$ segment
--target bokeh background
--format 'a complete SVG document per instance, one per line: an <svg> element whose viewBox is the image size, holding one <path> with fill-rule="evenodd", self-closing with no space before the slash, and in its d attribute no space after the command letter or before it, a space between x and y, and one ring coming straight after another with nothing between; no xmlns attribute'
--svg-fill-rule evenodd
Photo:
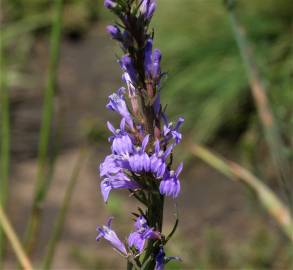
<svg viewBox="0 0 293 270"><path fill-rule="evenodd" d="M114 227L121 237L128 234L131 229L130 210L136 210L132 200L125 192L112 192L108 205L104 205L99 189L98 165L109 151L105 124L108 119L117 124L118 117L105 109L108 96L121 86L121 72L116 61L121 52L117 45L105 32L105 26L114 20L109 11L103 8L102 0L65 0L64 7L60 56L48 155L50 166L50 184L47 188L48 194L45 202L41 228L35 251L32 256L33 262L39 263L45 252L55 218L62 204L63 196L77 162L81 148L86 149L84 157L53 264L53 269L121 269L125 262L115 254L107 243L95 243L96 225L103 224L109 215L115 216ZM221 0L158 0L158 6L152 25L155 30L155 46L160 48L163 54L162 67L169 74L163 83L162 99L172 120L182 115L185 119L183 131L184 138L206 145L226 158L234 160L257 175L285 201L282 190L277 182L265 137L251 93L248 80L232 30L227 11ZM170 263L169 269L289 269L292 264L292 246L277 224L262 207L254 192L239 182L232 181L193 156L182 146L178 146L176 162L185 159L185 167L182 179L182 192L177 204L180 220L178 229L168 248L168 254L181 256L183 263ZM5 63L2 67L5 74L10 101L11 155L7 210L9 217L19 236L23 239L32 204L37 174L37 162L42 110L47 80L49 57L49 42L54 4L54 0L1 0L1 32ZM292 162L293 109L292 78L292 0L258 0L250 1L238 0L235 13L247 33L257 66L263 79L271 106L285 146L282 153ZM174 201L166 201L165 227L166 232L172 228L175 210ZM15 258L8 244L4 268L15 268Z"/></svg>

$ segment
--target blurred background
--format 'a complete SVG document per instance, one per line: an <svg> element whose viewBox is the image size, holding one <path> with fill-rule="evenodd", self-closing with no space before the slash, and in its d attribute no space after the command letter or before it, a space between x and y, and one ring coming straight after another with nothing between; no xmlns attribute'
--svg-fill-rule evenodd
<svg viewBox="0 0 293 270"><path fill-rule="evenodd" d="M132 228L129 209L137 209L125 192L113 192L108 204L104 205L99 189L98 165L109 151L107 139L106 120L118 122L118 116L104 109L108 96L122 85L121 72L116 61L121 52L117 45L105 32L105 26L114 20L110 12L103 7L103 1L93 0L65 0L62 14L62 34L60 40L60 54L54 98L48 150L46 154L47 169L46 196L40 231L32 257L34 263L39 263L44 255L56 216L61 207L65 191L76 169L79 173L67 214L59 244L56 248L52 269L121 269L124 263L105 242L96 243L96 225L105 223L108 215L115 216L113 226L120 236L127 235ZM235 161L258 176L286 202L282 189L279 185L263 130L251 92L248 79L232 29L227 10L221 0L159 0L152 26L155 30L155 44L163 53L162 67L168 74L162 89L162 104L168 104L167 111L174 122L179 115L185 118L183 133L185 138L207 146L224 157ZM182 193L177 202L180 220L179 227L168 248L168 255L179 255L184 263L170 263L169 268L184 269L289 269L293 262L292 246L277 224L262 207L254 192L239 182L232 181L193 156L182 146L178 146L176 162L185 159L185 167L182 179ZM53 0L1 0L2 85L6 86L9 101L10 139L11 151L8 189L4 192L7 196L7 213L21 240L25 238L25 232L31 210L40 160L39 142L45 93L48 88L48 74L50 70L50 38L55 4ZM292 61L292 15L293 5L291 0L258 0L250 1L238 0L235 9L235 14L245 29L254 53L254 60L259 69L284 147L281 151L285 158L292 161L293 128ZM174 202L166 200L165 231L171 230L174 220ZM14 254L8 244L4 265L7 269L16 267ZM5 110L2 90L1 117L1 130L5 130L3 118Z"/></svg>

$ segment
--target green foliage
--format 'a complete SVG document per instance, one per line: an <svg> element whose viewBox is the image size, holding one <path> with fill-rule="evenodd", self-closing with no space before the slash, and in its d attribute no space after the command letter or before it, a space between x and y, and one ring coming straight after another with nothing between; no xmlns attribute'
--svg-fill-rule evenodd
<svg viewBox="0 0 293 270"><path fill-rule="evenodd" d="M249 95L247 78L239 54L227 17L222 1L205 1L173 0L171 6L169 1L163 0L158 3L159 8L155 17L156 41L162 50L164 57L163 64L170 75L162 90L163 98L168 104L168 111L174 116L181 114L183 109L186 120L185 129L192 131L192 136L198 140L205 142L213 139L220 127L228 127L235 123L235 118L241 121L241 116L239 109L247 103ZM292 95L290 95L290 63L292 63L292 54L290 54L290 15L288 11L291 4L289 0L277 1L246 1L240 0L237 9L240 18L247 30L257 56L257 61L263 74L266 79L275 112L279 121L283 122L282 127L288 139L292 133L292 125L289 134L287 124L292 112Z"/></svg>

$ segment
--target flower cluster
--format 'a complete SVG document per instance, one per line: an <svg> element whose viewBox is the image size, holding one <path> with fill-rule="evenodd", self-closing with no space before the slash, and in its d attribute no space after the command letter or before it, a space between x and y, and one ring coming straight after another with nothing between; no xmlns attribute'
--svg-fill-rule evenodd
<svg viewBox="0 0 293 270"><path fill-rule="evenodd" d="M105 0L104 5L118 16L121 22L116 25L108 25L107 30L113 39L119 42L124 53L118 62L123 72L122 79L126 86L109 96L109 102L105 107L121 115L120 128L116 128L108 121L107 126L112 135L108 138L111 145L111 152L100 165L101 190L104 201L107 202L111 189L126 189L147 208L144 212L140 207L135 222L134 231L130 233L126 246L111 228L111 218L106 226L98 227L98 240L102 237L109 241L113 247L128 259L129 263L147 269L163 269L165 263L174 257L166 257L163 248L167 241L162 231L164 196L175 198L180 194L180 183L179 176L183 167L182 163L176 168L172 170L173 149L183 139L179 129L184 120L180 117L175 125L169 122L160 102L160 92L161 80L164 74L161 70L161 53L159 49L153 48L153 34L149 32L149 24L156 8L156 0L143 0L139 1L127 0ZM144 252L143 260L139 259Z"/></svg>

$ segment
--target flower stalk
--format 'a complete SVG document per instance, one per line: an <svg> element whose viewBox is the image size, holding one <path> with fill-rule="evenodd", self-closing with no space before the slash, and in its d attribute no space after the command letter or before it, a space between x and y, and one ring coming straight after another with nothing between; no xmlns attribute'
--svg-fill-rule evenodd
<svg viewBox="0 0 293 270"><path fill-rule="evenodd" d="M150 22L156 8L156 0L105 0L104 5L118 17L119 22L114 25L109 25L106 30L119 44L124 54L118 62L123 72L122 79L126 87L122 87L115 93L109 96L109 102L106 107L111 110L117 112L121 117L120 128L116 129L110 122L106 123L112 135L108 138L111 145L111 152L100 165L101 190L104 201L108 200L111 190L116 189L128 189L131 194L142 206L138 208L138 212L134 213L135 219L134 230L130 233L127 243L122 242L117 235L111 228L112 218L108 221L107 225L97 228L98 233L97 240L104 238L123 256L127 259L127 269L163 269L165 264L172 259L178 259L178 257L165 257L164 246L167 242L163 230L163 220L164 200L166 196L177 198L180 192L180 183L179 176L183 167L182 162L177 168L173 169L173 149L183 139L179 129L184 120L180 117L176 125L169 122L160 101L161 78L164 76L160 64L162 56L160 50L153 47L154 34L149 29ZM177 229L178 219L173 227Z"/></svg>

